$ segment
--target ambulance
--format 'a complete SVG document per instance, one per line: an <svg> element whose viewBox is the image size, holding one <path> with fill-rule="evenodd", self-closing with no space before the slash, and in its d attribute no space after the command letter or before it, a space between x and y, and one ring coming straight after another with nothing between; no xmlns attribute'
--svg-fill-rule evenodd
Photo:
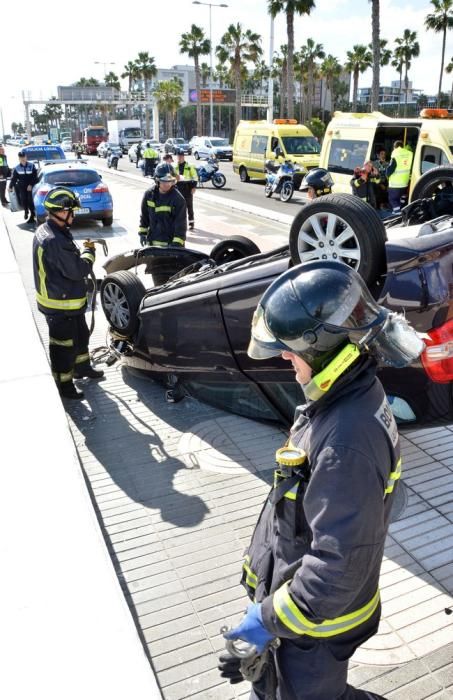
<svg viewBox="0 0 453 700"><path fill-rule="evenodd" d="M247 182L251 179L264 180L266 176L265 165L265 160L281 160L288 159L308 170L319 166L320 143L306 126L298 123L296 119L274 119L271 123L264 120L257 120L253 121L241 120L236 129L233 146L233 171L239 175L242 182Z"/></svg>
<svg viewBox="0 0 453 700"><path fill-rule="evenodd" d="M350 180L356 167L361 167L367 160L376 161L380 151L385 150L389 161L395 140L400 140L414 152L409 190L410 201L424 195L417 187L417 183L421 176L437 166L453 166L453 111L445 109L423 109L418 118L390 118L379 112L365 113L348 113L336 112L327 127L322 146L320 157L320 167L327 169L335 182L333 192L351 192ZM437 178L443 171L436 171ZM424 178L424 183L430 178Z"/></svg>

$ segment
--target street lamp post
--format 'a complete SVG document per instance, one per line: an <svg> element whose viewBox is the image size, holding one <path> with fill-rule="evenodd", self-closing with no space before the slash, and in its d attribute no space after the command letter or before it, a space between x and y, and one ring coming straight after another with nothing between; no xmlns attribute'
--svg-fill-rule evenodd
<svg viewBox="0 0 453 700"><path fill-rule="evenodd" d="M107 73L106 66L109 65L113 65L117 64L115 62L95 61L94 60L94 64L103 66L104 74L104 82Z"/></svg>
<svg viewBox="0 0 453 700"><path fill-rule="evenodd" d="M210 134L208 135L213 136L213 90L212 85L213 81L212 58L212 31L211 8L214 7L225 8L229 6L224 3L218 4L203 2L199 0L193 0L192 4L200 5L204 5L209 7L209 30L210 52ZM201 95L199 95L198 98L201 104Z"/></svg>

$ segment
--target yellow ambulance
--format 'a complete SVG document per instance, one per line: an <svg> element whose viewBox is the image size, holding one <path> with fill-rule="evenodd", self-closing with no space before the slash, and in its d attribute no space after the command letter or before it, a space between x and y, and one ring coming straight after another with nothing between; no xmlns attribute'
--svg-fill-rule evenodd
<svg viewBox="0 0 453 700"><path fill-rule="evenodd" d="M349 113L335 112L333 118L327 127L324 138L320 158L320 167L327 169L331 174L334 181L334 192L351 192L350 180L356 167L360 167L368 160L377 161L379 151L385 150L389 161L395 140L400 140L414 152L409 193L409 199L414 199L424 195L416 185L421 176L429 170L438 166L449 166L453 164L453 113L446 109L423 109L418 118L390 118L379 112L365 113Z"/></svg>
<svg viewBox="0 0 453 700"><path fill-rule="evenodd" d="M319 165L320 144L309 129L294 119L275 119L271 123L264 120L257 120L253 121L241 120L236 129L233 146L233 169L235 173L239 174L241 181L246 182L252 179L265 180L265 160L270 159L288 159L308 170Z"/></svg>

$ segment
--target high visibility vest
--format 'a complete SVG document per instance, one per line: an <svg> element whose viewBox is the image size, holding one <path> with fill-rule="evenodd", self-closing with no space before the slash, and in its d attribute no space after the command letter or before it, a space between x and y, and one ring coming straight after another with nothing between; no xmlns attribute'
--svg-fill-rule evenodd
<svg viewBox="0 0 453 700"><path fill-rule="evenodd" d="M143 152L143 158L146 159L157 159L158 155L157 151L150 147L147 147Z"/></svg>
<svg viewBox="0 0 453 700"><path fill-rule="evenodd" d="M398 147L391 153L391 158L396 160L396 169L389 177L389 188L405 188L409 184L413 157L413 152L406 148Z"/></svg>

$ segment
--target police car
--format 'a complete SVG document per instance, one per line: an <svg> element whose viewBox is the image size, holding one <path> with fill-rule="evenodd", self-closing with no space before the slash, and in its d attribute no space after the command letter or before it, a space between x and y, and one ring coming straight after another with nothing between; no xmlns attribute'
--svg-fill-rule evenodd
<svg viewBox="0 0 453 700"><path fill-rule="evenodd" d="M78 161L64 161L54 164L48 164L43 166L40 172L38 182L33 189L33 196L37 220L40 224L46 219L46 211L44 207L44 201L49 190L56 186L66 186L79 196L81 208L75 211L76 218L101 220L104 226L111 226L113 222L113 200L108 188L96 170L80 160Z"/></svg>
<svg viewBox="0 0 453 700"><path fill-rule="evenodd" d="M28 162L34 163L39 171L44 163L52 161L64 161L66 157L62 147L58 145L41 144L39 145L29 145L19 149L26 154Z"/></svg>

